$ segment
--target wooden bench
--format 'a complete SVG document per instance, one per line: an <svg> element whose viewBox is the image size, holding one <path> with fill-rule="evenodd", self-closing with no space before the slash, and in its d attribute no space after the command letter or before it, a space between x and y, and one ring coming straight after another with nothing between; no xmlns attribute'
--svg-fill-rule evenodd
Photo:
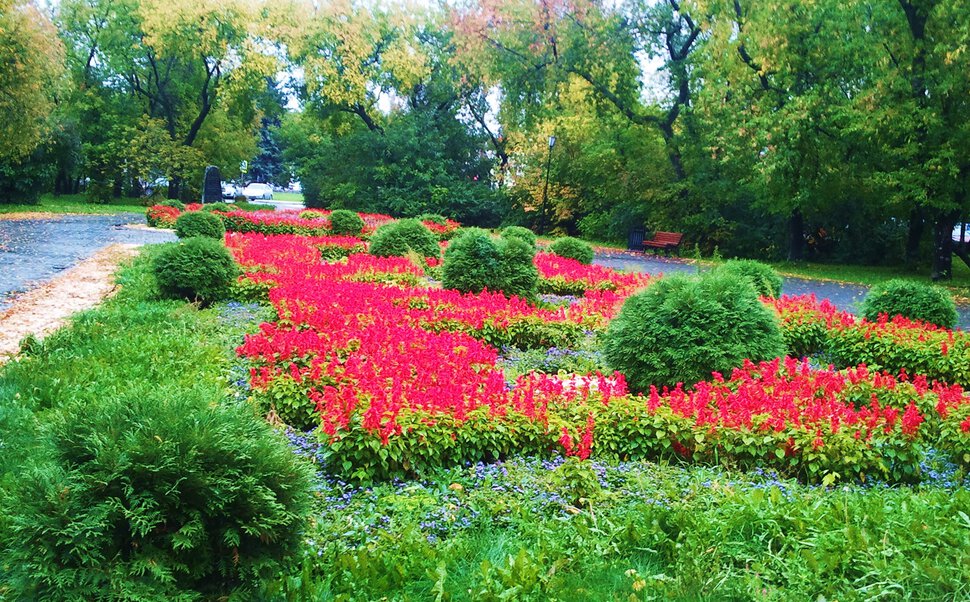
<svg viewBox="0 0 970 602"><path fill-rule="evenodd" d="M644 240L642 244L644 249L649 248L654 249L655 253L660 250L664 251L665 255L669 255L672 250L679 254L679 250L683 236L683 233L667 232L657 231L651 240Z"/></svg>

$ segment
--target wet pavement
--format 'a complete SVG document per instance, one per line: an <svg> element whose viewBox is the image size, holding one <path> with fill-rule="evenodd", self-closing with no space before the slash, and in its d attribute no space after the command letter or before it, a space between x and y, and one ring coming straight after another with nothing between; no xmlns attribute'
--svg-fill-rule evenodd
<svg viewBox="0 0 970 602"><path fill-rule="evenodd" d="M826 298L839 308L846 311L855 312L868 291L868 287L863 285L785 277L783 281L783 294L792 295L815 294L818 299ZM654 274L665 273L697 273L696 267L682 259L622 252L612 253L599 252L593 263L616 269ZM959 322L957 326L970 331L970 305L958 305Z"/></svg>
<svg viewBox="0 0 970 602"><path fill-rule="evenodd" d="M0 312L8 306L13 296L49 279L81 260L85 259L104 246L115 243L141 244L167 242L176 239L173 233L128 228L127 224L145 224L145 215L133 213L105 215L53 215L49 218L21 220L0 220Z"/></svg>

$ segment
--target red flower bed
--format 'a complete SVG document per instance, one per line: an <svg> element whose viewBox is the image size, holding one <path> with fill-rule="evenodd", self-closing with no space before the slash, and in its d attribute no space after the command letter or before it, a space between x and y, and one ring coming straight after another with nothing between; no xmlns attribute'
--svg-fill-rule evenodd
<svg viewBox="0 0 970 602"><path fill-rule="evenodd" d="M539 290L543 293L581 295L591 290L600 291L604 290L617 291L625 297L649 284L651 276L640 273L623 273L601 266L584 264L573 259L560 257L554 254L540 251L536 255L534 261L541 279Z"/></svg>

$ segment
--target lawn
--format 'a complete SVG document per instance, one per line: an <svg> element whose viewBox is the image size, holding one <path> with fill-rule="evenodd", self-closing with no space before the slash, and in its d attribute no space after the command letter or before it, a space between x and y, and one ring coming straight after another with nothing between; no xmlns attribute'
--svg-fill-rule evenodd
<svg viewBox="0 0 970 602"><path fill-rule="evenodd" d="M304 202L304 197L302 192L274 192L273 194L274 200L280 201L293 202Z"/></svg>
<svg viewBox="0 0 970 602"><path fill-rule="evenodd" d="M861 369L839 372L804 361L755 365L694 388L634 398L604 364L600 338L623 301L653 280L540 253L535 259L542 298L533 305L490 292L462 295L435 285L444 272L437 260L363 255L361 241L347 236L266 235L284 226L298 232L308 226L255 215L225 240L246 274L229 300L206 307L160 298L150 266L163 247L150 247L119 275L120 293L43 341L26 340L22 357L0 368L0 486L13 491L45 467L34 460L51 428L71 433L64 416L91 415L123 402L218 407L272 418L275 445L316 475L305 499L299 544L282 562L265 565L245 595L259 600L843 600L957 600L970 598L970 495L965 482L970 414L962 389ZM970 385L970 342L961 335L912 323L862 324L820 302L784 298L765 306L777 313L789 348L852 367L861 359L898 373L899 363L918 356L922 372ZM173 596L172 581L154 577L166 556L124 565L131 551L110 553L79 573L51 572L69 584L120 574L118 584ZM47 492L53 532L100 535L94 514L83 521L62 514L75 489L59 486ZM180 446L177 433L150 430L143 436L144 454L81 458L124 467ZM130 444L140 433L108 429L69 435L63 446ZM175 550L199 544L198 524L161 522L150 534L172 533ZM25 573L4 564L7 552L0 547L0 594L20 591ZM20 511L0 514L0 532L25 532ZM220 466L197 444L185 447L185 457ZM181 464L151 472L145 483L181 474ZM84 485L100 496L101 472ZM72 535L75 549L89 549L85 535ZM61 546L52 558L72 558L71 547ZM188 420L193 433L211 423ZM192 479L174 479L172 487L190 486ZM605 375L569 376L599 369Z"/></svg>
<svg viewBox="0 0 970 602"><path fill-rule="evenodd" d="M140 199L112 199L109 203L99 204L89 202L84 195L63 195L43 194L37 204L10 204L0 203L0 214L31 212L63 214L108 214L128 212L141 213L145 212L145 206Z"/></svg>

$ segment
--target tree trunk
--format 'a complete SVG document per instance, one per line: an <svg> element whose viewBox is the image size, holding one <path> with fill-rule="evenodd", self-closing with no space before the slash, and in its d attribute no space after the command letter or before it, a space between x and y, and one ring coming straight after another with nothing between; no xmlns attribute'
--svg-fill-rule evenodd
<svg viewBox="0 0 970 602"><path fill-rule="evenodd" d="M956 211L939 215L934 224L934 244L932 277L934 281L952 280L952 256L953 252L952 231L958 217Z"/></svg>
<svg viewBox="0 0 970 602"><path fill-rule="evenodd" d="M922 208L917 206L912 209L909 220L908 233L905 254L905 259L907 264L915 264L919 259L919 247L923 236L925 221Z"/></svg>
<svg viewBox="0 0 970 602"><path fill-rule="evenodd" d="M801 261L804 257L804 218L799 208L792 211L789 220L789 252L788 259L791 261Z"/></svg>

